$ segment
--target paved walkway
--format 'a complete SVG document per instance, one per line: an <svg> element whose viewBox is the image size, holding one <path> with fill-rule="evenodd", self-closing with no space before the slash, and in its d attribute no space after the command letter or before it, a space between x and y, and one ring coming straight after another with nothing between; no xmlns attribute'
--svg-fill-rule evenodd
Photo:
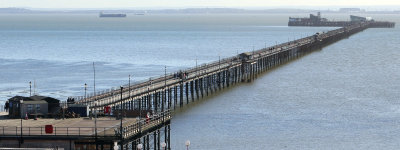
<svg viewBox="0 0 400 150"><path fill-rule="evenodd" d="M41 119L35 120L31 119L27 120L22 120L23 130L22 128L23 135L49 135L45 133L45 125L53 125L53 135L94 135L95 128L95 121L87 118L72 118L70 119ZM105 118L97 118L97 131L98 135L115 135L114 128L121 126L120 125L120 121L113 118L103 117ZM0 121L0 135L21 135L21 119L4 119ZM136 122L136 118L126 118L123 120L123 124L131 124Z"/></svg>

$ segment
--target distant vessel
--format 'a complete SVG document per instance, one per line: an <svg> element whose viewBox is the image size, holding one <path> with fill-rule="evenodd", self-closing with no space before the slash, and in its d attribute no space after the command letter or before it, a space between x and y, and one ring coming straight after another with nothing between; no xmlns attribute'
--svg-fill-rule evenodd
<svg viewBox="0 0 400 150"><path fill-rule="evenodd" d="M124 14L106 14L102 12L100 12L99 17L125 17L128 15Z"/></svg>
<svg viewBox="0 0 400 150"><path fill-rule="evenodd" d="M148 12L146 11L142 12L144 13L137 12L139 13L135 13L135 15L144 15Z"/></svg>

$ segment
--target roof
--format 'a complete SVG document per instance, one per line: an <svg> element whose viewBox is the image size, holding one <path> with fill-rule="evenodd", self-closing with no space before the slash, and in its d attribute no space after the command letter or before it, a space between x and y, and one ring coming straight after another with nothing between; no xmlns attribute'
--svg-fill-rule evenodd
<svg viewBox="0 0 400 150"><path fill-rule="evenodd" d="M9 99L9 101L18 101L22 100L25 102L23 103L30 101L42 101L37 103L41 103L43 102L48 103L59 103L60 100L58 100L54 98L44 96L34 95L35 96L27 97L19 96L15 96Z"/></svg>
<svg viewBox="0 0 400 150"><path fill-rule="evenodd" d="M47 104L47 102L43 100L38 100L34 101L24 101L23 104Z"/></svg>
<svg viewBox="0 0 400 150"><path fill-rule="evenodd" d="M251 56L253 54L250 52L245 52L239 55Z"/></svg>

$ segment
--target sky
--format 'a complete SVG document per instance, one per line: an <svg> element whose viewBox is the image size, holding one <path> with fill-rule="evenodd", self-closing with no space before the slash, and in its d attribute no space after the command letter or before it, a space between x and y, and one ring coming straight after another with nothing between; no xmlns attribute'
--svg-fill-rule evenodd
<svg viewBox="0 0 400 150"><path fill-rule="evenodd" d="M74 8L78 9L85 8L173 8L214 7L237 8L280 8L284 7L289 8L295 8L303 6L306 7L335 7L333 6L341 7L345 6L352 7L386 7L397 8L395 6L400 9L400 0L0 0L0 8L12 7L35 8L51 8L55 9L60 8Z"/></svg>

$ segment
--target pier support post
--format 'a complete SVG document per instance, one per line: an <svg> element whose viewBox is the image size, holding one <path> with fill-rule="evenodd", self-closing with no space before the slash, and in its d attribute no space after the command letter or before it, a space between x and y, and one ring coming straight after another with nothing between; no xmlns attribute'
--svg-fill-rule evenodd
<svg viewBox="0 0 400 150"><path fill-rule="evenodd" d="M200 78L200 87L201 97L204 98L204 77L202 78Z"/></svg>
<svg viewBox="0 0 400 150"><path fill-rule="evenodd" d="M196 79L195 81L195 85L196 97L198 101L199 98L199 79Z"/></svg>
<svg viewBox="0 0 400 150"><path fill-rule="evenodd" d="M168 88L168 109L172 108L171 107L172 95L171 91L172 93L171 88Z"/></svg>
<svg viewBox="0 0 400 150"><path fill-rule="evenodd" d="M180 107L184 106L183 105L183 97L184 95L183 90L184 86L183 88L183 82L181 82L180 87Z"/></svg>
<svg viewBox="0 0 400 150"><path fill-rule="evenodd" d="M194 102L194 96L195 98L194 93L194 81L190 81L190 90L191 94L192 102Z"/></svg>
<svg viewBox="0 0 400 150"><path fill-rule="evenodd" d="M190 103L189 102L189 84L190 83L186 82L186 87L185 91L186 95L186 99L187 103L186 104Z"/></svg>

